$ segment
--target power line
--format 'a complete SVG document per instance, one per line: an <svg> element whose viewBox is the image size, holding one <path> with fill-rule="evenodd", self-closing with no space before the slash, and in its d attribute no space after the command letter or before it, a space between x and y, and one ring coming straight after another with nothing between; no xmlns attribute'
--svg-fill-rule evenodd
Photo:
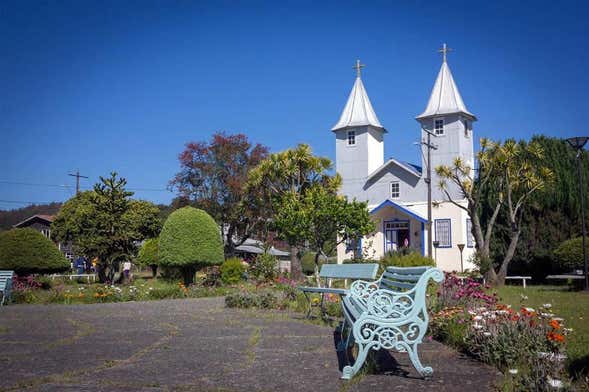
<svg viewBox="0 0 589 392"><path fill-rule="evenodd" d="M0 184L17 185L29 186L52 187L67 188L67 185L50 184L34 183L24 182L12 181L8 181L0 180ZM170 190L164 188L142 187L137 188L126 188L127 190L134 191L151 191L166 192ZM93 189L93 187L89 186L80 186L80 189L87 189L85 190Z"/></svg>
<svg viewBox="0 0 589 392"><path fill-rule="evenodd" d="M76 177L76 195L79 194L80 186L80 178L84 178L88 179L89 177L81 175L80 174L79 169L77 169L75 174L71 173L67 174L70 176Z"/></svg>

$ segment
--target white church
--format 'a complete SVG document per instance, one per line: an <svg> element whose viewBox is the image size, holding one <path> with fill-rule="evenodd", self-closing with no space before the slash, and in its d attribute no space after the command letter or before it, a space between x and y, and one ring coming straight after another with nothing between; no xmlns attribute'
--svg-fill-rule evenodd
<svg viewBox="0 0 589 392"><path fill-rule="evenodd" d="M341 176L343 181L341 193L351 199L368 202L369 210L377 228L375 232L356 243L341 244L337 251L338 264L354 256L354 246L365 258L378 259L388 252L398 251L404 246L428 256L427 224L428 220L427 161L428 148L422 143L422 151L419 164L404 162L394 158L384 160L384 144L387 131L380 122L372 106L360 75L361 63L356 64L357 76L351 92L338 122L332 129L336 139L336 170ZM454 158L460 157L472 167L474 160L472 123L477 119L465 106L446 60L446 45L442 49L443 61L425 110L415 118L421 127L421 140L427 140L427 132L431 132L431 142L436 148L431 150L432 188L432 255L438 267L446 271L458 271L475 268L468 260L474 251L474 239L471 233L471 223L467 213L447 200L438 186L439 180L435 173L435 167L444 164L451 165ZM467 206L456 189L450 186L448 190L451 196L461 204ZM462 266L459 245L463 248L463 262Z"/></svg>

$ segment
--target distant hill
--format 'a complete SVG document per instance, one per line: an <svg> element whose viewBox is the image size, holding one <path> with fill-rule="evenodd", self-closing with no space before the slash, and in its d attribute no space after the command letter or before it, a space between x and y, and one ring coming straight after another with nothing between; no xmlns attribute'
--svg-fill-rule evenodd
<svg viewBox="0 0 589 392"><path fill-rule="evenodd" d="M12 228L13 225L22 221L36 214L52 215L57 214L63 203L58 202L54 202L49 204L34 205L12 210L0 210L0 231L6 230Z"/></svg>

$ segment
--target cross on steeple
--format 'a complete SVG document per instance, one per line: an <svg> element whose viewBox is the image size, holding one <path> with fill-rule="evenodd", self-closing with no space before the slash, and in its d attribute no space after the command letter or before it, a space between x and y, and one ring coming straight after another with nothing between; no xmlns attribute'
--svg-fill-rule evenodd
<svg viewBox="0 0 589 392"><path fill-rule="evenodd" d="M353 69L356 69L358 79L359 78L361 77L361 69L365 67L365 65L360 63L360 60L358 59L355 66L353 66Z"/></svg>
<svg viewBox="0 0 589 392"><path fill-rule="evenodd" d="M454 50L451 48L447 47L446 43L443 43L443 47L442 48L438 50L438 52L443 54L443 62L445 63L447 59L447 53Z"/></svg>

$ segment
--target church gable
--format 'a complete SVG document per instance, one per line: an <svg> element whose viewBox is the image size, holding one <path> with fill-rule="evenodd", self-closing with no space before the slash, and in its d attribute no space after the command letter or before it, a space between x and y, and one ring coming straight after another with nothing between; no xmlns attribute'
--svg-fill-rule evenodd
<svg viewBox="0 0 589 392"><path fill-rule="evenodd" d="M377 170L369 177L364 185L363 189L370 204L376 204L388 199L401 201L414 200L420 197L421 189L421 175L415 167L391 159L387 163Z"/></svg>

